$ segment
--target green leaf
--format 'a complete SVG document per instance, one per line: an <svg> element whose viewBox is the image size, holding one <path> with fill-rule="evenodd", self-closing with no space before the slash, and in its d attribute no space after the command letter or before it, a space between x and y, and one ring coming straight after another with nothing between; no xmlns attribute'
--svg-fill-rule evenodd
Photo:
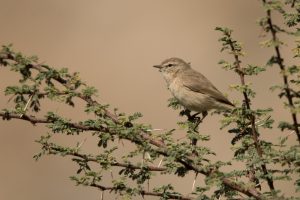
<svg viewBox="0 0 300 200"><path fill-rule="evenodd" d="M280 122L279 123L278 128L280 128L282 132L283 131L286 129L291 130L295 129L293 128L295 127L291 124L287 122L282 121Z"/></svg>
<svg viewBox="0 0 300 200"><path fill-rule="evenodd" d="M170 107L174 109L175 110L181 109L182 107L178 100L177 99L173 97L174 98L169 98L168 101L169 102L168 107Z"/></svg>
<svg viewBox="0 0 300 200"><path fill-rule="evenodd" d="M82 94L86 97L90 97L96 94L98 93L96 92L98 92L96 88L94 87L87 86L87 88L86 86L83 90L82 88Z"/></svg>
<svg viewBox="0 0 300 200"><path fill-rule="evenodd" d="M245 75L249 75L249 76L253 75L257 75L262 72L267 70L263 67L256 66L252 65L246 65L248 66L242 69L242 70Z"/></svg>

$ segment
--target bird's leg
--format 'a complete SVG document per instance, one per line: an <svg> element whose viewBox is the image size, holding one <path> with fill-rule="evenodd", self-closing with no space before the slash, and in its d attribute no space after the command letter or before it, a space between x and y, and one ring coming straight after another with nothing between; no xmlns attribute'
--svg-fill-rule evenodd
<svg viewBox="0 0 300 200"><path fill-rule="evenodd" d="M194 121L198 120L196 121L200 120L200 117L197 116L201 113L198 112L194 114L191 116L191 120L192 118Z"/></svg>
<svg viewBox="0 0 300 200"><path fill-rule="evenodd" d="M194 119L198 120L196 122L195 128L194 126L194 131L197 132L198 132L197 129L200 123L202 123L202 122L204 119L208 114L208 112L207 111L203 111L202 114L202 118L198 117L195 117L200 113L197 113L193 115Z"/></svg>
<svg viewBox="0 0 300 200"><path fill-rule="evenodd" d="M198 115L201 113L198 112L192 115L191 116L191 111L187 109L185 109L180 112L181 117L182 116L187 116L188 120L189 121L193 123L195 123L195 125L193 129L193 131L198 132L197 129L199 125L207 115L208 114L207 111L203 111L201 114L202 114L202 118L201 119ZM197 141L198 140L195 140L191 141L192 146L193 145L196 145Z"/></svg>
<svg viewBox="0 0 300 200"><path fill-rule="evenodd" d="M179 114L181 115L179 116L185 116L183 115L187 116L188 120L190 121L192 119L192 115L191 114L190 115L191 111L187 109L182 110Z"/></svg>
<svg viewBox="0 0 300 200"><path fill-rule="evenodd" d="M201 121L203 121L203 120L208 114L208 112L207 111L203 111L202 113L202 117Z"/></svg>
<svg viewBox="0 0 300 200"><path fill-rule="evenodd" d="M195 113L196 114L191 115L191 111L187 109L185 109L180 112L180 116L185 116L183 115L187 116L188 120L188 121L195 122L197 119L197 122L200 118L196 116L200 114L199 112Z"/></svg>
<svg viewBox="0 0 300 200"><path fill-rule="evenodd" d="M207 115L208 114L207 111L204 111L200 114L202 114L202 118L201 118L197 116L201 113L198 112L192 115L191 116L191 111L187 109L185 109L181 111L180 114L181 116L185 116L183 115L187 116L189 122L190 121L197 124L195 126L194 128L194 131L197 132L197 129L199 125Z"/></svg>

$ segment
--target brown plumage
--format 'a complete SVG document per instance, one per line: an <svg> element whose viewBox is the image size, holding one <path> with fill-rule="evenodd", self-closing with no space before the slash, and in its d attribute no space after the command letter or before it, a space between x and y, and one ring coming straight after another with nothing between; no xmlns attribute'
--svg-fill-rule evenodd
<svg viewBox="0 0 300 200"><path fill-rule="evenodd" d="M175 98L186 108L192 111L201 112L205 112L212 109L231 109L235 106L204 76L202 74L191 68L190 64L179 58L170 58L163 61L161 65L153 66L159 69L167 83L169 89Z"/></svg>

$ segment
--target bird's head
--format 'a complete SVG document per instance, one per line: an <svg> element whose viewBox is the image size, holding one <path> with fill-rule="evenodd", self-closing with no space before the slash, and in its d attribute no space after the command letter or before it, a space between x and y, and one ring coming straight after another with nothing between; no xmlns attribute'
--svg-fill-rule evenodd
<svg viewBox="0 0 300 200"><path fill-rule="evenodd" d="M173 57L165 60L159 65L152 66L154 67L159 69L159 70L162 74L168 85L177 77L178 73L182 72L190 68L190 64L179 58L177 58Z"/></svg>
<svg viewBox="0 0 300 200"><path fill-rule="evenodd" d="M165 75L172 76L178 72L186 69L190 68L190 67L189 63L188 63L183 60L179 58L177 58L173 57L175 58L170 58L165 60L159 65L155 65L152 67L158 68L161 73L162 71L163 75Z"/></svg>

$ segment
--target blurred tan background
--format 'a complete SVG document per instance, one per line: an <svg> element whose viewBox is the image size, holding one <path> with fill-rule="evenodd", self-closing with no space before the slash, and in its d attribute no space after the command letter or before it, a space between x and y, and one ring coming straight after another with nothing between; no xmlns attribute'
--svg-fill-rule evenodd
<svg viewBox="0 0 300 200"><path fill-rule="evenodd" d="M229 0L225 1L209 0L163 0L92 0L88 1L72 0L29 0L25 1L11 0L0 0L0 45L13 43L14 49L28 55L37 55L41 61L55 67L68 67L71 72L79 71L83 80L99 89L99 101L108 103L126 113L142 112L144 116L142 121L153 125L154 128L174 128L179 118L177 112L167 108L167 100L170 95L160 74L151 66L159 63L164 59L175 56L191 62L193 67L203 73L222 91L228 94L231 100L242 100L240 95L227 89L230 84L238 83L238 77L216 65L221 58L231 58L219 52L220 44L217 40L221 34L213 30L217 26L227 26L234 29L234 37L243 42L247 53L243 63L264 64L273 51L260 48L258 44L263 38L258 38L260 30L255 21L263 14L259 1L251 1ZM39 151L39 145L33 142L48 130L42 126L33 127L30 123L19 121L0 121L0 199L14 200L18 199L31 200L73 199L100 199L100 192L93 188L75 187L68 177L75 172L76 166L68 159L52 156L44 158L37 162L31 157ZM253 103L253 107L273 107L275 120L290 119L289 115L282 107L282 102L278 101L276 93L269 92L268 87L281 80L275 66L251 81L257 92L257 98ZM215 115L207 118L201 128L202 133L211 134L212 139L209 145L225 160L229 160L232 155L229 144L232 136L224 130L220 131L220 117ZM13 106L3 94L5 86L17 84L18 77L7 69L0 68L0 109ZM78 112L61 105L53 105L47 107L47 102L42 105L46 108L80 119ZM177 180L175 184L186 194L190 192L192 181ZM265 131L263 137L271 139L280 134L280 130L274 130L271 136L270 131ZM288 189L292 184L278 184L274 186L280 186L288 193L293 191ZM290 56L291 45L282 54ZM106 199L115 197L106 193ZM146 197L146 199L158 199L151 197ZM297 140L292 135L291 140ZM86 145L93 144L88 141ZM63 142L68 143L68 138Z"/></svg>

